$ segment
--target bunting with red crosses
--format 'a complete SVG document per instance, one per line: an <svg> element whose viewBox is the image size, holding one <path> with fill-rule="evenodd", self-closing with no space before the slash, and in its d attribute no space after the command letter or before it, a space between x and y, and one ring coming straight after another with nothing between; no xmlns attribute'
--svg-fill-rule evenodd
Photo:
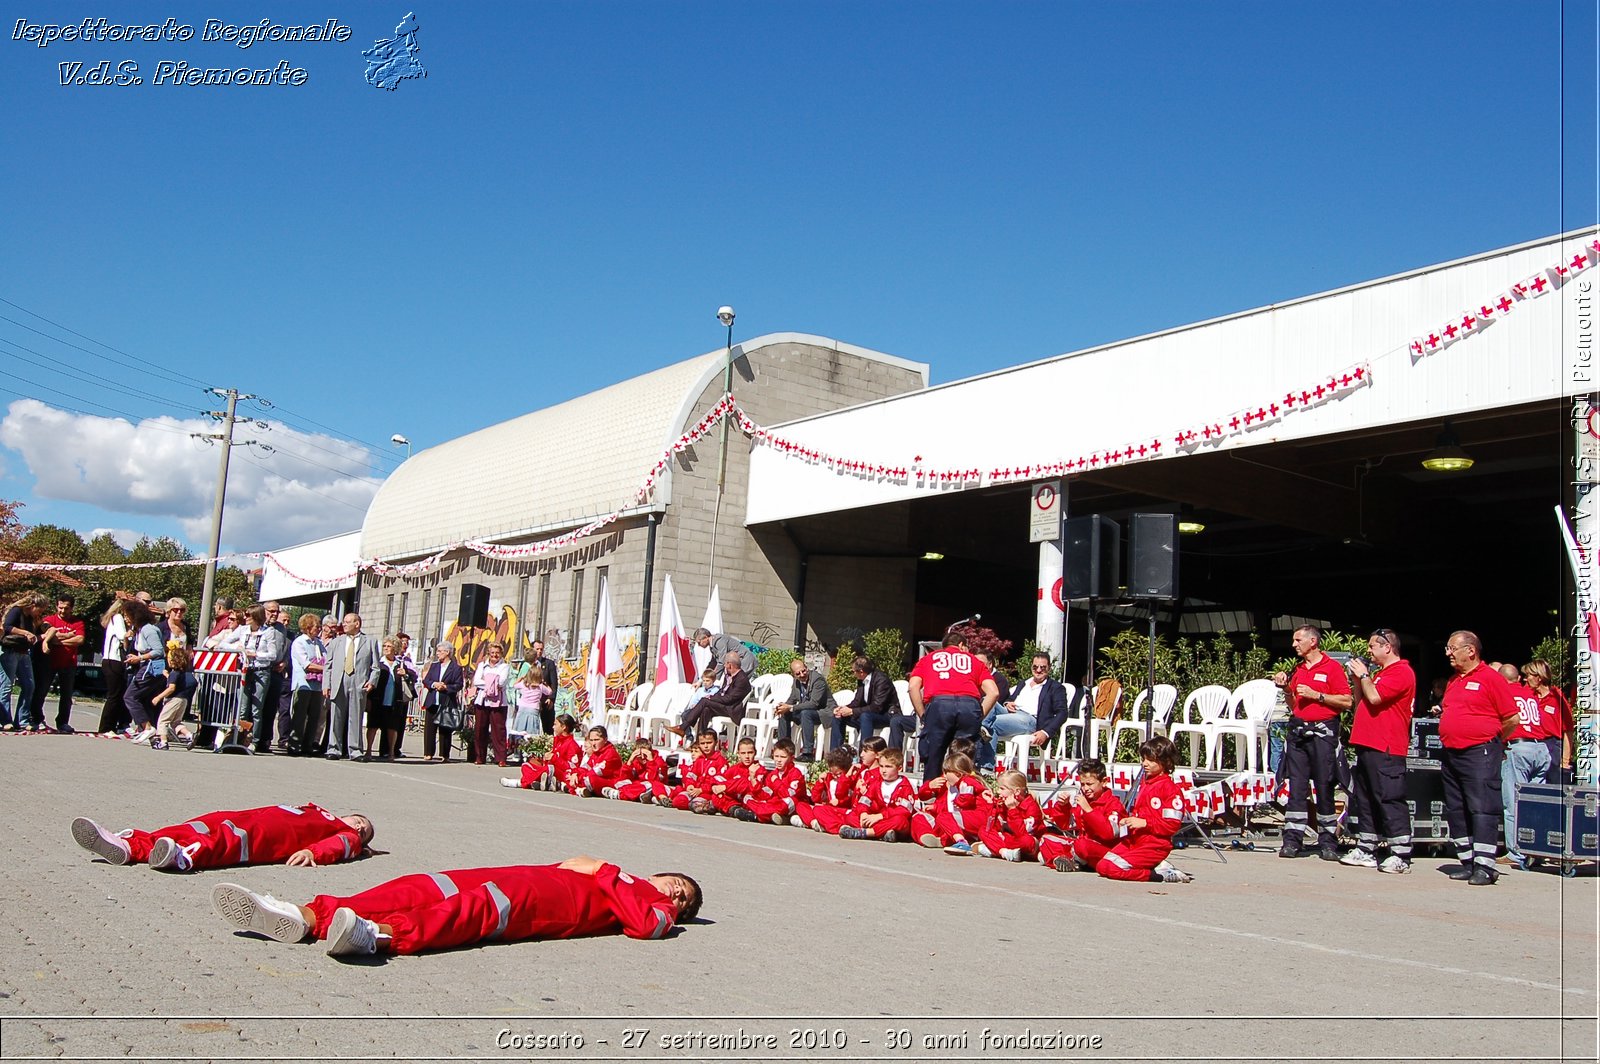
<svg viewBox="0 0 1600 1064"><path fill-rule="evenodd" d="M1447 319L1422 335L1413 337L1407 346L1413 362L1432 355L1482 332L1510 315L1524 304L1557 290L1574 277L1600 263L1600 235L1567 257L1512 285L1492 298Z"/></svg>

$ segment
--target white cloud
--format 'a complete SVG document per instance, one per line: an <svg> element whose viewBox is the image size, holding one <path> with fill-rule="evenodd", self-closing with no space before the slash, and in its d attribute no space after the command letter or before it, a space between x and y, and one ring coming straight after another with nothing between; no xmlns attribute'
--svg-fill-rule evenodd
<svg viewBox="0 0 1600 1064"><path fill-rule="evenodd" d="M95 528L82 534L82 538L87 542L103 534L108 534L116 544L126 550L131 550L145 534L132 529L124 528Z"/></svg>
<svg viewBox="0 0 1600 1064"><path fill-rule="evenodd" d="M150 418L135 425L124 419L79 415L27 398L11 403L0 425L0 444L20 454L36 481L35 492L41 497L92 504L108 511L176 518L190 542L208 542L218 456L217 445L194 439L191 434L217 432L217 424L207 419ZM331 436L304 433L273 421L268 430L242 420L235 428L235 441L260 440L276 449L271 453L236 445L231 457L223 538L224 550L255 550L276 548L357 528L382 479L373 476L368 449Z"/></svg>

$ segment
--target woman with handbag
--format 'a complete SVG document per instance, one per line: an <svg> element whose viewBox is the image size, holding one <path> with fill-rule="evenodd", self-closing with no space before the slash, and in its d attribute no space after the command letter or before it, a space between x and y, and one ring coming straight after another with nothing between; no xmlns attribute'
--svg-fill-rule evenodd
<svg viewBox="0 0 1600 1064"><path fill-rule="evenodd" d="M506 766L506 722L508 695L510 688L510 664L503 660L504 648L500 642L491 642L487 648L487 661L478 664L469 693L473 705L475 725L474 764L485 764L485 753L491 742L495 759L500 768Z"/></svg>
<svg viewBox="0 0 1600 1064"><path fill-rule="evenodd" d="M434 759L436 739L443 763L450 762L451 736L461 726L462 718L459 697L464 681L462 667L453 660L454 646L447 642L440 642L435 649L435 661L430 664L423 679L424 699L424 757L430 761Z"/></svg>
<svg viewBox="0 0 1600 1064"><path fill-rule="evenodd" d="M56 630L43 624L42 619L47 608L43 595L30 591L5 609L0 632L0 724L8 731L29 730L29 719L34 687L33 655L41 640ZM33 725L34 730L44 730L42 711ZM12 698L13 690L16 694L14 717Z"/></svg>
<svg viewBox="0 0 1600 1064"><path fill-rule="evenodd" d="M416 675L398 658L399 640L393 637L382 640L380 659L374 662L366 685L368 692L366 707L367 722L365 748L359 760L371 761L373 745L379 731L386 732L388 754L384 759L390 762L395 760L394 751L401 730L404 726L407 708L416 695Z"/></svg>

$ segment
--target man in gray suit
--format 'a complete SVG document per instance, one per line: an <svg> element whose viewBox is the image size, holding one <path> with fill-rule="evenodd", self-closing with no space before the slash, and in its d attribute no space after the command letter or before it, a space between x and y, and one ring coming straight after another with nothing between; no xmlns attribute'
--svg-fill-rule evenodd
<svg viewBox="0 0 1600 1064"><path fill-rule="evenodd" d="M367 682L377 656L377 645L373 638L363 633L360 615L352 612L343 617L343 635L333 640L329 648L329 660L324 676L324 692L330 706L330 727L327 760L335 760L354 756L362 750L362 732L366 696L372 685Z"/></svg>

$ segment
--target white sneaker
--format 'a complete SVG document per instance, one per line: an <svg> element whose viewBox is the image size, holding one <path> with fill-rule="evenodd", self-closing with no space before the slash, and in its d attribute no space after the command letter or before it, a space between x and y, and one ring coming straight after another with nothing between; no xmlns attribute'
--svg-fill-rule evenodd
<svg viewBox="0 0 1600 1064"><path fill-rule="evenodd" d="M615 800L619 800L619 792L617 788L613 787L606 787L601 789L600 796L607 799Z"/></svg>
<svg viewBox="0 0 1600 1064"><path fill-rule="evenodd" d="M791 815L788 820L789 825L803 828L807 826L798 815Z"/></svg>
<svg viewBox="0 0 1600 1064"><path fill-rule="evenodd" d="M77 818L72 821L71 830L74 840L82 847L94 853L113 865L127 865L131 859L130 848L126 840L105 830L95 822L87 818Z"/></svg>
<svg viewBox="0 0 1600 1064"><path fill-rule="evenodd" d="M1407 874L1411 869L1410 862L1397 856L1391 855L1385 859L1382 863L1377 865L1379 871L1388 874Z"/></svg>
<svg viewBox="0 0 1600 1064"><path fill-rule="evenodd" d="M1373 853L1357 848L1347 853L1341 858L1339 863L1347 866L1371 868L1379 867L1379 863Z"/></svg>
<svg viewBox="0 0 1600 1064"><path fill-rule="evenodd" d="M974 844L970 844L967 850L968 854L988 858L996 856L982 841Z"/></svg>
<svg viewBox="0 0 1600 1064"><path fill-rule="evenodd" d="M219 883L213 888L212 899L214 908L220 915L237 929L252 931L281 942L294 943L306 939L310 930L297 905L279 901L270 895L259 895L235 884Z"/></svg>
<svg viewBox="0 0 1600 1064"><path fill-rule="evenodd" d="M502 777L499 784L503 787L515 789L521 789L521 782L520 778Z"/></svg>
<svg viewBox="0 0 1600 1064"><path fill-rule="evenodd" d="M1188 883L1193 881L1193 876L1172 866L1162 867L1158 866L1154 871L1159 877L1161 881L1171 883Z"/></svg>
<svg viewBox="0 0 1600 1064"><path fill-rule="evenodd" d="M156 729L152 727L144 730L133 736L132 741L137 744L145 744L151 741L156 735Z"/></svg>
<svg viewBox="0 0 1600 1064"><path fill-rule="evenodd" d="M1023 861L1023 851L1019 848L1002 848L999 853L1000 857L1006 861L1019 863Z"/></svg>
<svg viewBox="0 0 1600 1064"><path fill-rule="evenodd" d="M351 956L374 955L377 950L378 931L375 923L359 916L350 908L338 908L329 922L326 951L329 956Z"/></svg>
<svg viewBox="0 0 1600 1064"><path fill-rule="evenodd" d="M192 868L192 863L187 853L173 839L164 837L155 840L147 863L152 870L170 870L180 872L189 872Z"/></svg>

